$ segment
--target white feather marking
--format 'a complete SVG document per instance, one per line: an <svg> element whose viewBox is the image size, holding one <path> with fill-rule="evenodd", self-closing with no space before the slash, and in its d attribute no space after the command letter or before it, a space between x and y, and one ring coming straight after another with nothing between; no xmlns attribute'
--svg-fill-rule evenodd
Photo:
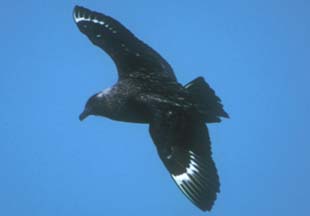
<svg viewBox="0 0 310 216"><path fill-rule="evenodd" d="M190 83L186 85L185 84L185 88L187 88L191 87L194 83L190 82L192 83Z"/></svg>
<svg viewBox="0 0 310 216"><path fill-rule="evenodd" d="M185 173L178 175L172 175L172 176L178 185L182 185L184 181L189 181L190 179L188 174L187 173L186 171Z"/></svg>
<svg viewBox="0 0 310 216"><path fill-rule="evenodd" d="M99 20L95 19L90 20L95 23L99 23Z"/></svg>
<svg viewBox="0 0 310 216"><path fill-rule="evenodd" d="M76 17L75 15L75 20L77 23L83 21L91 21L91 19L89 18L82 17L78 16Z"/></svg>
<svg viewBox="0 0 310 216"><path fill-rule="evenodd" d="M186 168L186 172L183 173L178 175L174 175L172 174L173 179L175 180L178 185L182 185L185 182L190 181L190 176L194 176L196 171L197 174L200 171L197 168L198 166L196 162L194 160L196 159L193 152L191 151L189 151L190 155L190 161L188 167Z"/></svg>
<svg viewBox="0 0 310 216"><path fill-rule="evenodd" d="M106 23L103 21L101 21L95 18L93 19L89 18L91 17L86 17L82 15L81 17L79 10L78 12L74 14L74 19L76 22L77 23L81 22L82 21L90 21L96 24L104 25Z"/></svg>
<svg viewBox="0 0 310 216"><path fill-rule="evenodd" d="M110 92L112 88L108 88L104 90L97 94L97 97L101 98L102 97L108 94L110 93L108 92Z"/></svg>

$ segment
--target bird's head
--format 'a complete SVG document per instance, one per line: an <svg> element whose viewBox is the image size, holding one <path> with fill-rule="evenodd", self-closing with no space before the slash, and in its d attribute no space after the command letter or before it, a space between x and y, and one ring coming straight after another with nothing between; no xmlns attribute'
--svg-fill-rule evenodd
<svg viewBox="0 0 310 216"><path fill-rule="evenodd" d="M89 98L82 113L81 113L79 117L80 121L84 120L86 118L90 115L96 115L105 116L108 114L106 113L109 105L108 106L108 101L107 97L104 93L100 92L101 93L98 93Z"/></svg>

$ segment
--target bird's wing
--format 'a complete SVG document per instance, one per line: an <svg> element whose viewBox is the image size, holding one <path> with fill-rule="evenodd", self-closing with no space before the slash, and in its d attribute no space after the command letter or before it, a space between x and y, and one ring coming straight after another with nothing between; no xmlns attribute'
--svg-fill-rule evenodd
<svg viewBox="0 0 310 216"><path fill-rule="evenodd" d="M153 120L151 121L149 130L152 138L157 148L159 156L170 173L174 181L184 194L198 207L202 210L211 210L212 207L218 193L220 185L216 167L211 156L212 155L208 130L203 121L195 117L189 112L182 110L165 109L165 112L161 111L156 111Z"/></svg>
<svg viewBox="0 0 310 216"><path fill-rule="evenodd" d="M131 77L134 78L152 78L169 80L176 80L174 73L171 67L157 52L137 38L127 29L120 23L111 17L105 15L79 6L74 7L73 17L80 31L86 35L90 39L92 43L98 46L110 55L114 61L117 67L119 78L120 79Z"/></svg>

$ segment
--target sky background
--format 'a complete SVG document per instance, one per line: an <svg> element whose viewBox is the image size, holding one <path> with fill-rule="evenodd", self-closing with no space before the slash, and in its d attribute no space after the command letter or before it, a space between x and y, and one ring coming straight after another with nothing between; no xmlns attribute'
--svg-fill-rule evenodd
<svg viewBox="0 0 310 216"><path fill-rule="evenodd" d="M183 1L124 1L120 0L58 1L5 1L1 3L0 56L1 61L0 82L0 216L58 216L147 215L154 216L187 215L242 216L309 215L310 149L309 129L310 113L309 87L310 75L310 2L305 0L205 1L201 0ZM116 122L108 119L91 117L81 123L77 118L89 96L113 84L117 78L116 68L111 59L79 32L72 18L72 9L77 4L109 15L120 21L140 38L151 46L171 63L180 82L184 84L198 76L204 76L220 97L231 119L209 126L214 156L221 179L221 191L211 213L204 213L190 203L174 184L159 158L149 135L147 125Z"/></svg>

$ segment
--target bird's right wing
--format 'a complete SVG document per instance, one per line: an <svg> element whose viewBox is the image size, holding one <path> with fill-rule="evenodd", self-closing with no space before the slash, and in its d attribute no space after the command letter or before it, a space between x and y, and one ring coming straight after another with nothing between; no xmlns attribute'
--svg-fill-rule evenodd
<svg viewBox="0 0 310 216"><path fill-rule="evenodd" d="M163 79L166 80L177 80L171 67L157 52L137 38L125 27L116 20L111 17L105 15L79 6L76 6L73 13L74 19L80 31L90 39L92 43L98 46L110 55L116 64L118 71L119 79L131 77L136 78L148 79L153 78L159 80Z"/></svg>
<svg viewBox="0 0 310 216"><path fill-rule="evenodd" d="M202 210L211 210L220 186L217 170L211 156L210 140L208 130L203 121L200 120L193 117L191 113L181 110L166 109L165 112L161 111L154 111L156 112L152 121L151 121L149 130L152 138L157 148L159 156L171 175L173 179L182 192L198 207Z"/></svg>

